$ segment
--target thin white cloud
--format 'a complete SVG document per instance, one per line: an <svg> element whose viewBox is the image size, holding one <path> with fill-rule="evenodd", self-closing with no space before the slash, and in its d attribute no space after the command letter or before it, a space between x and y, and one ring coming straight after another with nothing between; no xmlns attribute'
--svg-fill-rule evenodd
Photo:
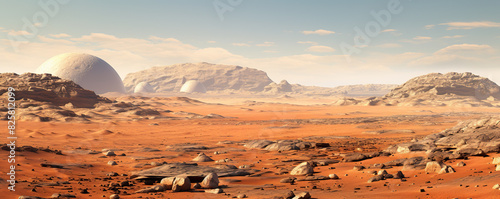
<svg viewBox="0 0 500 199"><path fill-rule="evenodd" d="M207 43L212 43L210 44L218 43L215 41L207 41Z"/></svg>
<svg viewBox="0 0 500 199"><path fill-rule="evenodd" d="M382 31L380 32L395 32L398 30L392 29L386 29Z"/></svg>
<svg viewBox="0 0 500 199"><path fill-rule="evenodd" d="M26 31L18 30L20 31L11 30L9 30L7 31L8 35L17 36L19 36L32 35L32 34Z"/></svg>
<svg viewBox="0 0 500 199"><path fill-rule="evenodd" d="M67 38L71 37L71 35L63 33L59 33L61 34L49 34L50 37L57 38Z"/></svg>
<svg viewBox="0 0 500 199"><path fill-rule="evenodd" d="M400 44L396 43L384 43L386 44L381 44L376 46L376 47L383 48L397 48L402 47Z"/></svg>
<svg viewBox="0 0 500 199"><path fill-rule="evenodd" d="M314 45L318 45L318 43L317 42L309 41L299 41L296 43L301 44L307 44Z"/></svg>
<svg viewBox="0 0 500 199"><path fill-rule="evenodd" d="M464 37L464 35L454 35L452 36L444 36L441 38L448 39L455 39Z"/></svg>
<svg viewBox="0 0 500 199"><path fill-rule="evenodd" d="M272 50L266 50L262 52L266 53L278 53L278 51Z"/></svg>
<svg viewBox="0 0 500 199"><path fill-rule="evenodd" d="M256 44L256 46L265 47L273 46L276 44L273 42L264 42L260 44Z"/></svg>
<svg viewBox="0 0 500 199"><path fill-rule="evenodd" d="M402 42L416 44L420 44L428 42L432 40L432 37L424 36L417 36L411 39L399 40Z"/></svg>
<svg viewBox="0 0 500 199"><path fill-rule="evenodd" d="M441 49L435 52L431 55L423 57L419 59L413 61L408 65L415 66L421 66L444 67L456 67L471 66L476 67L480 65L484 66L491 65L492 56L495 54L496 50L489 45L469 44L455 44Z"/></svg>
<svg viewBox="0 0 500 199"><path fill-rule="evenodd" d="M232 43L233 46L247 46L245 47L252 46L250 44L246 43Z"/></svg>
<svg viewBox="0 0 500 199"><path fill-rule="evenodd" d="M432 38L433 37L421 36L417 36L412 39L414 40L421 40L419 41L424 40L431 40Z"/></svg>
<svg viewBox="0 0 500 199"><path fill-rule="evenodd" d="M322 29L317 29L319 30L309 31L302 31L303 34L308 35L314 34L315 35L325 35L336 34L334 33L336 32Z"/></svg>
<svg viewBox="0 0 500 199"><path fill-rule="evenodd" d="M432 25L427 25L423 28L428 29L432 29L436 26L434 25L430 24Z"/></svg>
<svg viewBox="0 0 500 199"><path fill-rule="evenodd" d="M448 26L447 30L461 29L465 29L484 28L498 28L500 27L500 23L488 21L478 21L474 22L451 22L438 24L441 25Z"/></svg>
<svg viewBox="0 0 500 199"><path fill-rule="evenodd" d="M44 36L39 35L37 36L39 40L43 42L55 44L55 43L68 45L72 45L75 43L73 42L68 40L60 39L56 39Z"/></svg>
<svg viewBox="0 0 500 199"><path fill-rule="evenodd" d="M174 38L165 38L154 36L150 36L149 39L155 41L167 42L176 43L180 43L180 41Z"/></svg>
<svg viewBox="0 0 500 199"><path fill-rule="evenodd" d="M454 44L456 45L452 45L439 50L440 51L436 51L435 54L446 54L463 52L472 53L482 53L480 54L489 53L493 53L496 51L492 47L488 45L468 44Z"/></svg>
<svg viewBox="0 0 500 199"><path fill-rule="evenodd" d="M315 52L323 52L321 53L328 52L333 52L336 50L332 48L327 46L312 46L308 48L307 47L306 51Z"/></svg>

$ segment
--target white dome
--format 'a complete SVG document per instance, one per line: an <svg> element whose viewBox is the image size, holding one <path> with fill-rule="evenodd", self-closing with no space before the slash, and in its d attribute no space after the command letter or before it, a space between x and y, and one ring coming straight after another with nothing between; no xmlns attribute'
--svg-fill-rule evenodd
<svg viewBox="0 0 500 199"><path fill-rule="evenodd" d="M134 93L154 93L155 91L153 87L149 83L145 82L140 82L140 83L136 85L134 89Z"/></svg>
<svg viewBox="0 0 500 199"><path fill-rule="evenodd" d="M67 53L55 56L46 61L37 68L37 73L49 73L64 79L68 79L73 81L82 87L86 89L94 91L97 94L102 94L108 92L118 92L125 93L123 82L117 72L105 61L95 56L82 53Z"/></svg>
<svg viewBox="0 0 500 199"><path fill-rule="evenodd" d="M190 80L183 84L183 85L180 90L180 92L190 93L197 92L202 93L206 93L206 89L204 85L200 82L196 80Z"/></svg>

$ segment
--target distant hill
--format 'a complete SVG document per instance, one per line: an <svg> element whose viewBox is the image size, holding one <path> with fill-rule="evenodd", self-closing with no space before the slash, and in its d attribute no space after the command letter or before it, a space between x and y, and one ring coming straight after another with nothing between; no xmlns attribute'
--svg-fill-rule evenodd
<svg viewBox="0 0 500 199"><path fill-rule="evenodd" d="M136 85L145 84L149 84L155 92L159 93L172 92L179 92L183 84L187 81L192 80L196 80L204 86L209 94L242 94L257 93L263 95L291 94L298 95L327 96L335 96L339 95L354 96L382 96L386 94L393 88L397 86L392 84L378 84L356 85L341 86L332 88L327 87L309 86L305 86L298 84L291 84L284 80L279 83L273 82L264 71L256 69L232 65L211 64L211 63L202 62L200 63L189 63L155 67L137 72L128 74L123 81L127 92L132 93Z"/></svg>
<svg viewBox="0 0 500 199"><path fill-rule="evenodd" d="M127 92L133 92L135 86L141 82L147 82L154 88L155 92L179 92L183 84L189 80L197 80L203 84L208 91L220 91L224 90L249 91L259 92L263 90L265 86L269 85L272 81L265 72L260 70L244 67L232 65L224 65L202 62L200 63L192 63L178 64L167 66L152 67L152 68L137 72L128 74L123 81Z"/></svg>
<svg viewBox="0 0 500 199"><path fill-rule="evenodd" d="M433 73L416 77L411 79L402 85L398 86L385 96L387 98L397 98L401 99L410 98L417 98L432 95L468 96L473 97L479 100L483 100L491 97L500 98L500 87L494 82L486 78L470 73L461 73L451 72L445 74L437 73Z"/></svg>
<svg viewBox="0 0 500 199"><path fill-rule="evenodd" d="M342 99L333 103L340 105L349 105L353 104L364 105L388 105L411 106L423 105L440 106L459 106L463 107L480 106L500 106L500 87L494 82L486 78L470 73L463 73L451 72L446 74L436 73L432 73L416 77L397 87L383 97L373 97L365 100L347 99Z"/></svg>

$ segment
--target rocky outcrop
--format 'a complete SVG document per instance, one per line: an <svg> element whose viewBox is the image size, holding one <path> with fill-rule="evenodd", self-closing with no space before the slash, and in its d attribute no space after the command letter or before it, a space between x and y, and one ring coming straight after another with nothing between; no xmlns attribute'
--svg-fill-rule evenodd
<svg viewBox="0 0 500 199"><path fill-rule="evenodd" d="M263 90L265 86L269 85L272 81L265 72L255 69L245 67L230 65L226 65L212 64L204 62L200 63L193 63L177 64L169 66L154 67L138 72L128 74L123 81L127 92L132 92L135 86L141 82L147 82L155 88L155 92L175 92L179 91L182 85L188 80L198 80L206 87L207 91L233 90L240 91L255 91L259 92Z"/></svg>
<svg viewBox="0 0 500 199"><path fill-rule="evenodd" d="M72 81L63 79L49 74L41 74L27 73L20 75L13 73L4 73L0 75L0 95L4 96L0 100L7 100L7 92L9 87L13 87L15 90L16 100L18 103L21 99L42 102L47 102L53 105L59 106L63 106L69 103L74 107L79 108L93 108L96 103L103 102L111 102L106 98L104 98L97 95L92 91L84 89Z"/></svg>
<svg viewBox="0 0 500 199"><path fill-rule="evenodd" d="M391 98L403 99L415 97L420 97L428 95L438 95L461 96L468 96L473 97L479 100L483 100L489 97L500 98L500 88L497 84L486 78L470 73L461 73L452 72L444 74L438 73L433 73L413 78L408 81L404 84L395 88L384 97Z"/></svg>
<svg viewBox="0 0 500 199"><path fill-rule="evenodd" d="M463 158L470 156L483 156L487 153L496 152L500 152L500 117L488 117L486 118L473 120L469 120L461 122L454 127L445 130L439 133L429 135L422 139L414 142L398 144L390 147L385 150L385 152L392 153L407 153L423 151L428 153L428 159L438 161Z"/></svg>
<svg viewBox="0 0 500 199"><path fill-rule="evenodd" d="M461 73L452 72L444 74L438 73L433 73L413 78L401 85L393 89L389 93L382 97L371 97L363 100L347 99L346 98L337 100L332 104L341 105L358 105L375 106L379 105L390 106L396 105L399 106L416 106L420 105L441 106L475 107L480 106L500 106L500 87L494 82L486 78L470 73Z"/></svg>
<svg viewBox="0 0 500 199"><path fill-rule="evenodd" d="M268 85L265 87L264 88L264 92L274 93L293 92L292 85L287 82L286 80L282 80L279 84L277 84L273 82Z"/></svg>
<svg viewBox="0 0 500 199"><path fill-rule="evenodd" d="M408 81L404 84L395 88L389 93L383 97L372 102L377 105L384 104L411 106L420 105L449 106L463 106L467 107L478 106L492 106L492 102L500 99L500 88L497 84L486 78L475 75L471 73L461 73L451 72L446 74L434 73L413 78Z"/></svg>

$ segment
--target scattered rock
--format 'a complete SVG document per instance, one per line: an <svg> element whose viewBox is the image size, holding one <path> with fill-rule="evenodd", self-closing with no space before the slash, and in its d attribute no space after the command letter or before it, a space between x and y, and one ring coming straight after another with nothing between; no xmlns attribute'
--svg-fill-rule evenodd
<svg viewBox="0 0 500 199"><path fill-rule="evenodd" d="M377 175L382 175L382 176L387 174L389 173L385 170L379 170L377 173Z"/></svg>
<svg viewBox="0 0 500 199"><path fill-rule="evenodd" d="M428 173L440 173L448 171L448 168L449 166L443 164L443 163L435 161L430 161L432 162L427 162L425 169L425 172Z"/></svg>
<svg viewBox="0 0 500 199"><path fill-rule="evenodd" d="M329 177L325 176L307 176L303 178L298 178L297 181L314 181L325 180L330 179Z"/></svg>
<svg viewBox="0 0 500 199"><path fill-rule="evenodd" d="M203 180L201 183L201 186L204 188L209 189L213 189L218 187L219 185L219 181L218 177L216 173L209 173Z"/></svg>
<svg viewBox="0 0 500 199"><path fill-rule="evenodd" d="M331 179L339 179L338 175L334 174L329 174L328 178L329 177Z"/></svg>
<svg viewBox="0 0 500 199"><path fill-rule="evenodd" d="M294 183L297 178L293 177L287 177L289 178L284 178L280 180L280 183L290 183L290 184Z"/></svg>
<svg viewBox="0 0 500 199"><path fill-rule="evenodd" d="M162 185L154 185L154 186L139 190L134 193L144 193L161 192L166 191L165 187Z"/></svg>
<svg viewBox="0 0 500 199"><path fill-rule="evenodd" d="M378 181L383 180L384 180L384 176L380 175L376 175L378 176L375 176L371 178L367 181L369 183Z"/></svg>
<svg viewBox="0 0 500 199"><path fill-rule="evenodd" d="M397 175L394 175L394 179L401 179L405 178L405 175L401 172L403 171L399 171L395 174Z"/></svg>
<svg viewBox="0 0 500 199"><path fill-rule="evenodd" d="M112 151L107 151L102 153L106 156L116 156L116 154Z"/></svg>
<svg viewBox="0 0 500 199"><path fill-rule="evenodd" d="M493 185L492 189L496 189L500 190L500 184L497 184Z"/></svg>
<svg viewBox="0 0 500 199"><path fill-rule="evenodd" d="M118 164L114 161L108 161L108 163L107 164L111 166L117 165Z"/></svg>
<svg viewBox="0 0 500 199"><path fill-rule="evenodd" d="M173 184L175 180L175 177L166 177L168 178L164 178L160 181L160 185L161 184L165 186L165 189L170 189L168 190L172 189Z"/></svg>
<svg viewBox="0 0 500 199"><path fill-rule="evenodd" d="M205 190L205 193L209 193L216 194L223 193L223 190L219 188L215 188L217 189L209 189Z"/></svg>
<svg viewBox="0 0 500 199"><path fill-rule="evenodd" d="M235 197L239 199L243 198L247 198L247 195L245 194L239 194Z"/></svg>
<svg viewBox="0 0 500 199"><path fill-rule="evenodd" d="M500 157L494 157L492 163L493 164L500 164Z"/></svg>
<svg viewBox="0 0 500 199"><path fill-rule="evenodd" d="M354 165L353 170L358 171L360 171L366 168L363 166L355 166Z"/></svg>
<svg viewBox="0 0 500 199"><path fill-rule="evenodd" d="M309 162L303 162L294 168L290 173L290 175L304 175L313 174L314 172L313 168L310 164Z"/></svg>
<svg viewBox="0 0 500 199"><path fill-rule="evenodd" d="M198 162L209 162L214 160L212 159L208 156L203 153L199 153L197 157L196 157L191 161Z"/></svg>
<svg viewBox="0 0 500 199"><path fill-rule="evenodd" d="M458 167L462 167L467 165L462 161L459 162L455 165Z"/></svg>
<svg viewBox="0 0 500 199"><path fill-rule="evenodd" d="M112 194L110 197L110 199L120 199L119 195L117 194Z"/></svg>
<svg viewBox="0 0 500 199"><path fill-rule="evenodd" d="M311 199L311 194L310 196L309 192L302 192L298 194L297 194L292 198L294 199Z"/></svg>
<svg viewBox="0 0 500 199"><path fill-rule="evenodd" d="M173 183L172 190L174 192L189 191L191 187L191 183L189 178L186 176L177 176L174 181Z"/></svg>

